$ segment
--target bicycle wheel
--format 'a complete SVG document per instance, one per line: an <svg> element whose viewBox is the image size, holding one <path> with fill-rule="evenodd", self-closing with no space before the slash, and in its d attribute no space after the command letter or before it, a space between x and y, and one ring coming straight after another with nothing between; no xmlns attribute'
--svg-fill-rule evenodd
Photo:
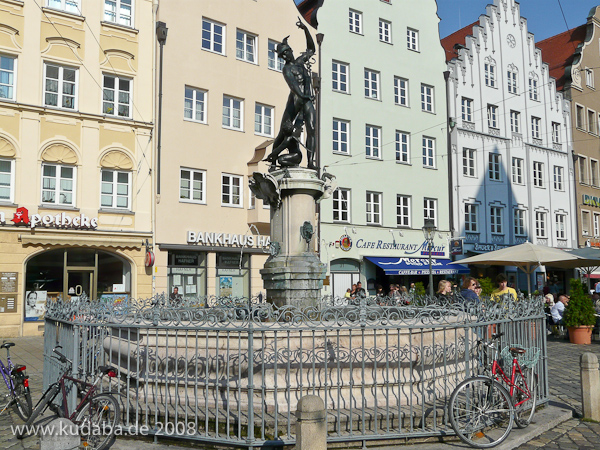
<svg viewBox="0 0 600 450"><path fill-rule="evenodd" d="M34 420L43 412L59 393L60 387L57 383L49 387L48 390L44 393L29 417L26 422L25 427L23 427L23 432L16 435L17 439L23 439L25 436L25 430L27 430L29 426L33 424Z"/></svg>
<svg viewBox="0 0 600 450"><path fill-rule="evenodd" d="M27 421L31 415L32 411L32 401L29 389L25 388L24 384L22 379L14 379L14 390L12 394L14 403L14 410L22 420Z"/></svg>
<svg viewBox="0 0 600 450"><path fill-rule="evenodd" d="M534 415L537 402L537 375L534 370L534 368L526 368L524 371L525 378L522 377L521 374L517 374L515 381L515 387L513 391L513 405L515 405L515 423L518 428L526 428L531 422ZM517 406L519 402L523 402L522 404Z"/></svg>
<svg viewBox="0 0 600 450"><path fill-rule="evenodd" d="M458 385L450 397L449 410L450 422L455 432L463 442L476 448L488 448L498 445L507 437L513 427L513 410L510 396L506 389L497 382L487 377L479 376L466 379Z"/></svg>
<svg viewBox="0 0 600 450"><path fill-rule="evenodd" d="M116 427L120 421L120 408L117 400L111 395L107 393L103 393L94 396L87 400L77 414L75 420L75 424L79 426L81 439L81 448L88 450L102 450L107 448L116 431Z"/></svg>

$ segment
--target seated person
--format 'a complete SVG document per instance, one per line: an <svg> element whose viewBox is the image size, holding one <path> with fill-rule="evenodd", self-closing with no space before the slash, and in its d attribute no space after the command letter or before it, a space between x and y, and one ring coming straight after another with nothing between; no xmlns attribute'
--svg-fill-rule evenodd
<svg viewBox="0 0 600 450"><path fill-rule="evenodd" d="M499 287L491 293L491 299L498 302L502 300L502 296L509 294L512 296L513 300L517 300L517 294L514 288L508 287L507 283L507 279L505 274L501 273L496 276L496 281Z"/></svg>
<svg viewBox="0 0 600 450"><path fill-rule="evenodd" d="M474 302L476 303L480 301L480 299L476 293L475 289L478 283L476 279L472 277L468 277L464 280L460 294L467 302Z"/></svg>
<svg viewBox="0 0 600 450"><path fill-rule="evenodd" d="M558 325L564 325L563 316L564 316L565 306L568 306L569 298L565 295L560 295L557 302L555 304L551 309L551 315L554 323Z"/></svg>

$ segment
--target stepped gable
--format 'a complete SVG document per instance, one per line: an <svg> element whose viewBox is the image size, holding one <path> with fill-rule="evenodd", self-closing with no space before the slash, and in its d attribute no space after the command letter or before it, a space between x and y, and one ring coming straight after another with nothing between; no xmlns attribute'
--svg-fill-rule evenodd
<svg viewBox="0 0 600 450"><path fill-rule="evenodd" d="M571 77L566 74L565 69L573 64L580 45L584 43L587 31L587 24L585 24L562 33L551 37L537 43L536 47L541 49L544 61L549 65L550 71L550 75L556 79L557 90L562 91L565 85Z"/></svg>
<svg viewBox="0 0 600 450"><path fill-rule="evenodd" d="M466 41L466 37L473 34L473 27L479 24L479 21L476 21L449 35L441 40L441 43L445 51L446 62L448 62L452 59L458 56L458 53L454 47L458 44L459 45L465 46Z"/></svg>

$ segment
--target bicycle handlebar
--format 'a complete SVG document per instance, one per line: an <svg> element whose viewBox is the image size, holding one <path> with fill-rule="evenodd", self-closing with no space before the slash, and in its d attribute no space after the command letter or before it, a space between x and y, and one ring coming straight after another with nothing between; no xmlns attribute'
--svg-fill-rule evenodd
<svg viewBox="0 0 600 450"><path fill-rule="evenodd" d="M56 349L61 348L62 348L62 346L58 346L53 349L54 354L55 352L59 361L63 363L70 362L70 360L63 354Z"/></svg>

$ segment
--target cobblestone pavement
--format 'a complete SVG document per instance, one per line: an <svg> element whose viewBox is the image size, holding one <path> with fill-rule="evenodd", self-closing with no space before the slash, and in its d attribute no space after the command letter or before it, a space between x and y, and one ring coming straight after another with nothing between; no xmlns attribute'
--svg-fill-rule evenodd
<svg viewBox="0 0 600 450"><path fill-rule="evenodd" d="M552 405L566 407L572 410L574 418L563 423L517 448L527 450L538 448L568 450L600 448L600 424L586 421L580 419L582 412L579 367L580 355L585 352L593 352L600 358L600 342L596 341L588 346L574 345L562 339L550 337L548 341L549 385ZM25 363L30 376L34 405L41 394L43 361L42 356L43 339L39 337L14 338L13 340L17 345L10 350L14 362ZM29 449L36 450L40 448L38 437L30 437L20 441L13 436L10 426L23 423L13 411L7 411L0 416L0 448L15 450ZM143 438L135 439L127 439L119 438L110 450L136 450L147 449L152 440ZM178 450L190 447L178 441L175 445L168 445L162 441L150 446L150 450ZM456 445L449 443L443 446L455 450ZM423 450L427 450L428 444L422 444ZM195 449L202 448L194 444Z"/></svg>

